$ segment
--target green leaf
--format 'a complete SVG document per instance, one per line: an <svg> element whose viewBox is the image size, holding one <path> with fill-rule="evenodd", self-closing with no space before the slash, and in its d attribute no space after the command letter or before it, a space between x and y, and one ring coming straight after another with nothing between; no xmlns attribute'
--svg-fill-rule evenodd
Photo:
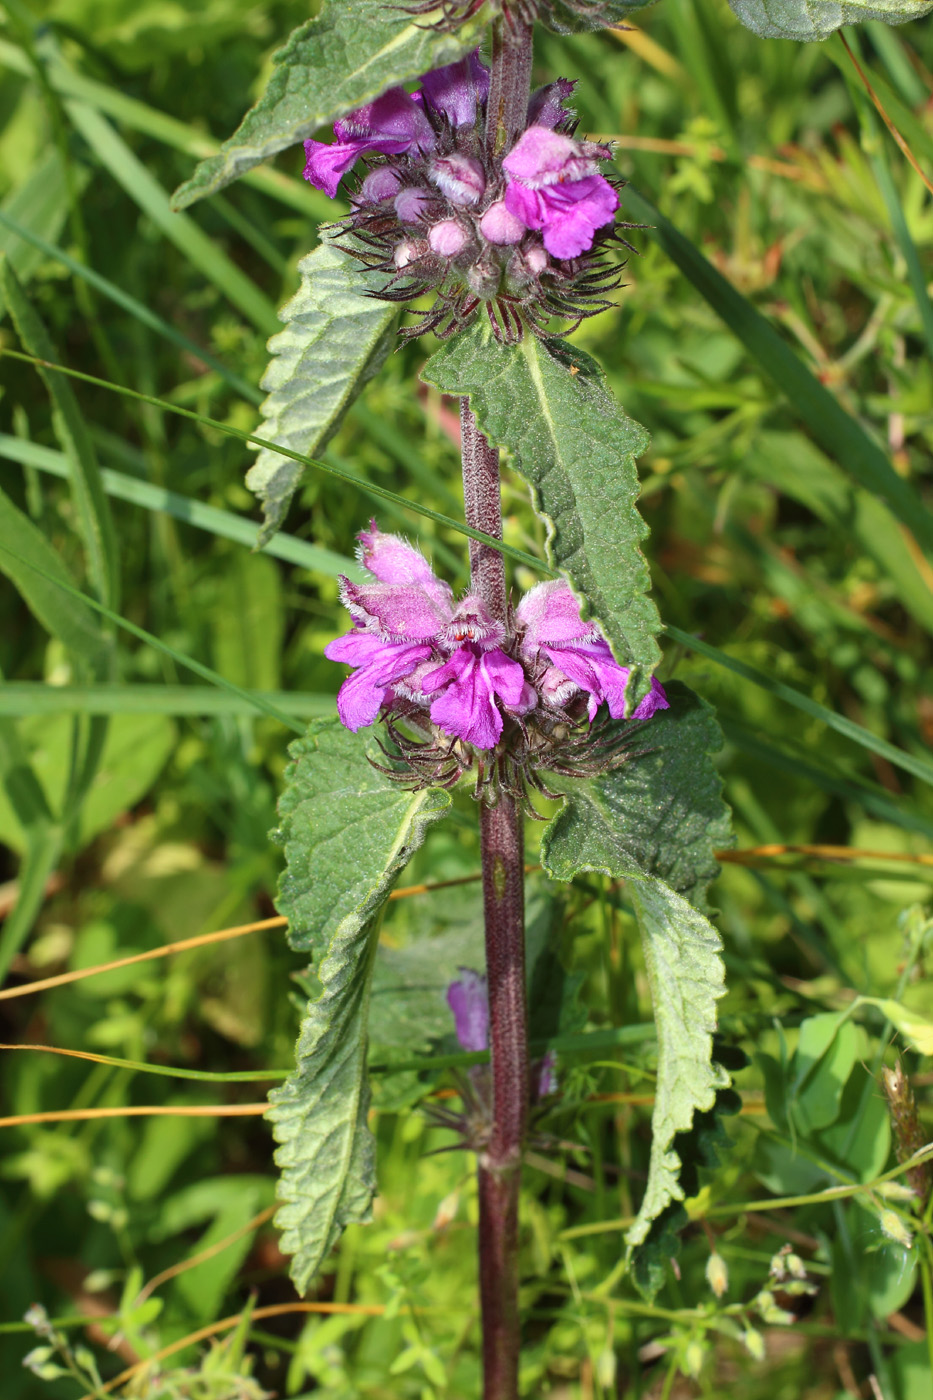
<svg viewBox="0 0 933 1400"><path fill-rule="evenodd" d="M679 682L665 685L671 709L659 712L635 732L629 762L599 778L565 784L565 805L545 831L540 854L545 869L553 878L566 880L585 870L600 871L614 877L656 875L697 906L705 909L707 888L719 872L715 851L733 845L729 813L721 795L722 784L709 756L720 748L723 739L711 707Z"/></svg>
<svg viewBox="0 0 933 1400"><path fill-rule="evenodd" d="M821 40L843 26L876 19L891 24L905 23L929 13L933 6L928 0L894 0L886 5L876 6L857 3L838 3L834 0L730 0L730 6L741 22L760 37L772 37L805 41Z"/></svg>
<svg viewBox="0 0 933 1400"><path fill-rule="evenodd" d="M431 15L415 19L379 0L324 0L319 16L300 25L273 58L273 72L264 94L218 153L201 162L192 178L175 191L174 208L181 209L225 186L272 155L314 134L319 128L378 96L391 86L404 83L433 68L455 61L477 44L485 23L481 15L452 34L431 28Z"/></svg>
<svg viewBox="0 0 933 1400"><path fill-rule="evenodd" d="M92 442L73 391L65 376L44 367L39 368L52 402L55 433L68 460L71 489L86 556L88 575L95 593L102 603L117 607L119 594L119 566L114 526ZM59 357L44 324L27 297L9 261L0 258L0 287L25 350L42 360L57 362Z"/></svg>
<svg viewBox="0 0 933 1400"><path fill-rule="evenodd" d="M369 1095L365 1071L369 1001L379 915L394 879L423 840L427 826L450 807L450 795L435 789L410 794L379 772L368 761L381 755L374 739L360 740L333 720L312 723L306 737L291 746L291 762L279 808L281 827L278 836L287 857L276 906L288 918L291 947L312 953L321 994L310 1002L297 1045L297 1069L284 1085L270 1094L269 1118L279 1145L275 1159L281 1171L277 1223L283 1231L282 1249L294 1255L290 1276L302 1294L347 1222L367 1219L375 1184L373 1140L366 1123Z"/></svg>
<svg viewBox="0 0 933 1400"><path fill-rule="evenodd" d="M626 416L614 400L596 363L580 349L527 334L519 346L501 346L479 319L469 330L444 344L423 369L422 378L445 394L468 395L481 429L493 444L510 452L515 466L532 485L535 508L547 523L549 557L568 578L584 604L599 620L620 661L643 669L640 689L632 691L634 701L647 687L647 676L660 658L655 636L660 626L656 608L646 592L650 583L647 565L638 543L649 533L634 504L640 488L634 458L649 445L645 430Z"/></svg>
<svg viewBox="0 0 933 1400"><path fill-rule="evenodd" d="M729 1087L729 1073L713 1060L713 1033L716 1027L716 1002L725 992L725 971L720 952L722 940L707 919L660 879L630 881L628 888L641 929L646 967L654 1001L658 1040L658 1063L655 1104L652 1119L652 1142L648 1184L636 1219L625 1236L630 1247L646 1240L652 1223L673 1201L682 1200L685 1194L679 1180L681 1159L673 1144L676 1136L689 1130L697 1112L708 1112L714 1107L717 1091Z"/></svg>
<svg viewBox="0 0 933 1400"><path fill-rule="evenodd" d="M268 342L272 358L261 385L269 393L262 407L264 419L258 434L308 457L319 453L333 434L354 398L379 369L390 349L396 306L366 295L382 285L384 278L374 274L338 248L323 243L298 263L302 282L297 293L279 314L286 328ZM263 447L246 478L247 486L260 498L266 516L259 543L265 543L280 526L305 470L303 465Z"/></svg>
<svg viewBox="0 0 933 1400"><path fill-rule="evenodd" d="M92 672L98 672L109 646L88 604L64 591L73 585L61 557L27 516L0 489L0 570L8 576L34 615L47 631L86 662ZM58 587L56 580L60 580L64 587Z"/></svg>
<svg viewBox="0 0 933 1400"><path fill-rule="evenodd" d="M624 209L648 226L649 233L786 396L794 412L826 452L843 467L858 484L881 499L926 550L933 551L933 516L926 508L912 485L898 475L882 449L806 366L766 319L650 201L628 184L619 192Z"/></svg>
<svg viewBox="0 0 933 1400"><path fill-rule="evenodd" d="M653 0L584 0L583 7L578 3L572 6L560 0L552 0L541 17L543 23L555 32L563 34L596 30L621 24L627 16L653 2Z"/></svg>
<svg viewBox="0 0 933 1400"><path fill-rule="evenodd" d="M658 1071L649 1178L641 1209L626 1238L632 1247L645 1242L654 1220L685 1194L678 1182L681 1160L673 1140L690 1129L694 1113L713 1110L717 1091L729 1085L729 1074L712 1059L712 1037L716 1024L716 1002L725 989L720 937L707 919L685 896L705 905L707 887L717 870L714 851L731 840L728 815L709 753L720 745L720 733L709 708L686 688L674 682L667 688L671 706L635 731L632 757L620 768L599 778L567 784L564 807L543 834L541 864L550 876L567 880L584 870L599 870L614 878L625 878L641 931L646 968L653 997L658 1040Z"/></svg>
<svg viewBox="0 0 933 1400"><path fill-rule="evenodd" d="M42 261L43 253L27 241L30 235L46 236L51 239L58 237L67 213L67 195L64 170L59 152L53 149L18 187L0 204L0 213L22 228L23 235L13 232L7 227L0 235L0 254L5 254L20 280L25 283L29 281ZM0 316L6 304L0 294Z"/></svg>

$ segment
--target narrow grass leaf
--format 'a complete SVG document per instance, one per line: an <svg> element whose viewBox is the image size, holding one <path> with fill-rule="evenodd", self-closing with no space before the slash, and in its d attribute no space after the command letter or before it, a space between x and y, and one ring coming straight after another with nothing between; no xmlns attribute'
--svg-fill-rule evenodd
<svg viewBox="0 0 933 1400"><path fill-rule="evenodd" d="M39 370L52 401L54 428L69 464L69 479L87 562L88 576L99 601L117 607L119 596L119 564L114 526L93 445L73 391L66 377L45 366ZM0 287L24 348L40 360L54 363L58 356L44 324L27 297L10 263L0 258Z"/></svg>
<svg viewBox="0 0 933 1400"><path fill-rule="evenodd" d="M254 523L229 511L205 504L186 496L105 467L100 474L107 495L155 512L159 512L221 538L226 538L254 549L259 545L259 527ZM267 553L312 572L334 577L344 574L360 580L364 575L356 561L352 558L288 535L274 536L265 547ZM68 476L68 463L63 454L19 438L0 433L0 456L61 477Z"/></svg>
<svg viewBox="0 0 933 1400"><path fill-rule="evenodd" d="M304 465L309 466L352 484L357 490L378 500L387 500L404 510L431 520L463 536L489 545L505 555L547 576L554 576L555 572L542 561L527 553L405 497L361 478L334 463L309 458L223 422L192 411L170 401L142 393L56 363L50 367L80 380L189 419L227 435L262 448L269 448ZM35 364L42 363L34 357L0 347L0 354Z"/></svg>
<svg viewBox="0 0 933 1400"><path fill-rule="evenodd" d="M42 261L42 253L33 240L58 237L68 211L64 171L59 152L53 149L49 151L24 181L9 194L0 207L0 220L7 228L0 232L0 255L5 255L22 283L27 283ZM0 316L4 309L4 300L0 294Z"/></svg>
<svg viewBox="0 0 933 1400"><path fill-rule="evenodd" d="M273 56L273 70L264 94L217 154L202 162L192 177L174 194L174 207L181 209L221 188L277 152L313 135L319 128L378 96L391 86L407 82L425 72L458 59L478 42L486 23L482 14L452 33L432 27L430 15L417 19L378 0L324 0L319 15L296 28L282 49Z"/></svg>
<svg viewBox="0 0 933 1400"><path fill-rule="evenodd" d="M283 1230L281 1247L293 1256L291 1276L299 1293L304 1293L346 1223L368 1219L375 1183L374 1143L367 1122L369 1094L366 1072L367 1020L379 914L397 875L423 840L428 825L450 808L450 795L437 789L408 793L376 770L369 761L380 754L374 740L356 738L335 720L313 723L306 738L291 745L291 762L279 808L281 825L278 837L285 850L286 864L276 906L288 918L291 947L312 953L321 993L310 1001L296 1049L297 1067L284 1086L270 1093L269 1119L279 1146L275 1157L280 1170L278 1226Z"/></svg>
<svg viewBox="0 0 933 1400"><path fill-rule="evenodd" d="M778 697L786 703L818 720L853 742L883 758L926 783L933 784L933 762L898 748L854 722L822 705L782 682L778 681L679 628L669 625L664 630L676 641Z"/></svg>
<svg viewBox="0 0 933 1400"><path fill-rule="evenodd" d="M191 340L147 306L93 269L81 263L22 223L10 210L0 206L0 225L4 225L12 235L30 245L36 257L46 256L58 262L116 304L131 314L135 319L210 367L246 400L257 405L261 402L262 396L258 389L233 371L204 347ZM0 252L3 248L4 240L0 235Z"/></svg>
<svg viewBox="0 0 933 1400"><path fill-rule="evenodd" d="M736 290L664 215L629 184L620 192L624 208L648 226L650 234L784 393L793 409L816 440L859 484L882 499L925 549L933 551L933 518L911 485L897 474L883 451L796 355L746 297Z"/></svg>
<svg viewBox="0 0 933 1400"><path fill-rule="evenodd" d="M61 594L92 609L111 622L211 683L250 703L254 709L264 713L297 732L303 732L303 727L292 717L257 693L245 691L200 662L178 651L150 633L82 593L59 574L34 561L36 557L28 558L3 543L4 508L6 499L0 491L0 568L12 575L15 567L17 577L24 577L41 596L40 600L43 604ZM34 529L26 517L17 512L24 523ZM59 598L57 606L63 610L65 606ZM53 552L52 556L61 571L61 566ZM35 531L47 549L44 538ZM9 509L16 510L10 503ZM48 563L47 555L43 562Z"/></svg>
<svg viewBox="0 0 933 1400"><path fill-rule="evenodd" d="M75 100L66 100L65 107L71 120L102 164L138 206L198 270L259 330L267 334L276 330L277 320L274 307L265 295L190 218L172 211L166 192L148 169L135 155L109 122L89 105Z"/></svg>
<svg viewBox="0 0 933 1400"><path fill-rule="evenodd" d="M284 691L229 693L210 686L148 684L116 685L53 685L41 682L5 681L0 684L0 717L68 714L91 715L154 714L195 717L231 716L255 717L257 710L269 705L290 714L297 720L331 716L336 712L334 695Z"/></svg>
<svg viewBox="0 0 933 1400"><path fill-rule="evenodd" d="M268 342L272 359L260 384L269 394L262 405L261 436L310 457L321 451L339 426L349 405L383 364L391 346L396 307L367 295L382 286L385 278L360 266L350 255L325 242L299 262L300 288L279 314L285 328ZM294 459L262 448L245 481L263 504L264 522L259 542L264 545L280 526L305 470Z"/></svg>
<svg viewBox="0 0 933 1400"><path fill-rule="evenodd" d="M620 660L641 669L641 694L660 655L655 636L661 624L648 590L650 581L640 542L648 533L635 504L640 488L634 458L648 447L647 434L614 401L595 362L580 349L551 341L547 346L529 333L517 347L500 345L484 322L478 321L466 331L443 344L421 373L424 381L446 394L467 395L480 427L491 443L510 452L515 467L532 484L534 507L549 526L548 554L602 625Z"/></svg>

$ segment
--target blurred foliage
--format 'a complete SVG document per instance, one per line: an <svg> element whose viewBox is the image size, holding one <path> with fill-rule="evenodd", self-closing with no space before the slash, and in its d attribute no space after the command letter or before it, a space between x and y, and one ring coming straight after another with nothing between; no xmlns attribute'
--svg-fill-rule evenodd
<svg viewBox="0 0 933 1400"><path fill-rule="evenodd" d="M867 1395L871 1375L887 1400L928 1400L931 1248L916 1198L904 1196L878 1071L901 1051L927 1141L933 1105L920 1060L871 1007L838 1022L852 995L893 998L932 1017L929 859L933 798L924 784L735 674L668 642L663 665L717 706L728 740L720 761L740 846L714 888L730 977L720 1016L724 1050L744 1052L741 1113L719 1123L727 1138L688 1201L680 1254L653 1306L642 1303L621 1265L622 1233L643 1193L654 1061L647 984L626 893L591 875L573 883L549 937L571 993L603 1039L560 1054L561 1095L538 1123L526 1170L523 1237L524 1393L559 1398L741 1394L751 1400ZM3 1052L5 1114L117 1109L118 1116L5 1126L0 1178L3 1400L72 1400L137 1365L117 1393L137 1397L469 1397L478 1391L471 1164L418 1105L427 1089L455 1087L438 1071L373 1076L380 1188L373 1225L350 1228L311 1297L324 1311L301 1315L268 1219L274 1191L270 1133L259 1118L211 1116L210 1108L259 1102L269 1084L195 1082L145 1069L281 1076L290 1066L301 1006L302 961L273 928L0 1003L3 1042L53 1046L134 1061L131 1069L33 1051ZM264 340L331 205L302 184L296 150L181 217L165 200L263 88L271 52L308 7L250 0L7 0L0 36L0 240L64 363L249 431L258 409L209 363L10 230L9 218L101 275L253 386L266 368ZM873 115L837 36L817 46L755 38L720 0L664 0L625 35L540 36L537 70L583 78L576 95L584 131L618 139L617 165L753 304L928 500L933 430L928 277L933 211L928 192ZM812 442L795 410L647 234L636 229L620 305L577 333L653 443L640 462L656 601L663 617L915 754L933 739L928 563L901 527L884 528L846 470ZM280 856L268 838L289 735L247 706L191 715L189 673L170 656L123 635L116 646L120 696L104 737L73 651L38 624L5 578L0 656L0 901L9 926L30 878L35 916L13 927L11 985L114 960L269 915ZM160 511L113 499L124 617L239 685L326 707L340 680L322 648L344 624L334 574L269 557ZM409 499L455 514L460 484L449 407L415 383L431 345L400 345L328 448L332 461ZM243 443L161 409L80 382L72 385L101 467L236 514L251 513ZM2 359L0 485L89 592L80 516L66 483L41 468L60 445L47 392L31 365ZM425 1003L423 939L460 961L479 940L478 889L468 884L394 901L385 923L376 999L404 986ZM933 171L933 35L923 22L858 31L862 64L923 168ZM287 524L298 538L347 557L372 505L332 477L306 475ZM461 797L402 878L406 886L473 876L479 853L471 801ZM463 538L387 507L382 525L415 533L457 587L467 579ZM507 541L540 553L543 535L518 478L506 478ZM46 870L28 856L63 810L62 858ZM437 989L434 1022L409 1055L453 1048ZM20 1362L36 1346L65 1374L44 1383ZM207 1109L206 1116L119 1117L144 1105ZM50 1341L27 1308L41 1301L63 1336ZM775 846L850 848L866 858L774 851ZM399 1042L381 1011L374 1062ZM19 683L41 681L62 698L57 712ZM239 1333L201 1331L253 1307ZM9 316L0 322L0 348L20 348Z"/></svg>

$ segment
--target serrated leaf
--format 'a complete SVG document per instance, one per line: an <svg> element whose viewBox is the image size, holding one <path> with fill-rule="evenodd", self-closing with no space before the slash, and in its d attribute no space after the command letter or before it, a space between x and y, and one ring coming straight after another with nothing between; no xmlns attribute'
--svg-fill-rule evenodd
<svg viewBox="0 0 933 1400"><path fill-rule="evenodd" d="M654 1220L685 1193L678 1180L682 1162L673 1140L690 1129L695 1113L711 1110L718 1090L729 1085L728 1073L712 1059L712 1037L716 1024L716 1002L725 989L720 937L704 915L685 896L705 905L708 884L716 873L715 849L732 843L728 815L710 753L719 747L721 737L710 708L684 686L672 682L667 688L671 709L658 713L635 733L630 760L617 770L597 778L565 784L565 804L544 833L541 850L542 866L551 877L569 880L583 870L596 870L626 881L641 932L658 1034L658 1065L649 1178L641 1208L626 1238L631 1247L645 1241Z"/></svg>
<svg viewBox="0 0 933 1400"><path fill-rule="evenodd" d="M760 37L773 37L805 41L822 40L842 26L876 20L892 24L905 23L929 13L933 6L929 0L896 0L886 5L878 6L848 2L840 4L830 0L730 0L730 6L741 22Z"/></svg>
<svg viewBox="0 0 933 1400"><path fill-rule="evenodd" d="M430 15L416 19L381 0L324 0L319 16L300 25L273 58L273 71L265 92L221 150L200 163L193 176L176 191L172 204L179 210L216 191L277 152L313 135L319 128L378 96L391 86L406 82L433 68L453 62L476 45L484 28L481 15L453 34L432 28Z"/></svg>
<svg viewBox="0 0 933 1400"><path fill-rule="evenodd" d="M380 368L390 348L396 307L366 294L381 287L385 279L363 267L347 253L323 243L299 262L300 288L279 314L286 328L269 340L268 347L273 357L260 384L269 393L262 406L264 419L257 435L310 457L319 452L335 431L358 393ZM247 475L246 484L262 501L265 518L259 541L262 546L280 526L304 472L303 465L263 447Z"/></svg>
<svg viewBox="0 0 933 1400"><path fill-rule="evenodd" d="M712 1110L718 1090L729 1086L729 1073L712 1059L717 1000L725 993L725 968L720 954L721 939L709 921L662 880L629 881L628 890L640 925L646 966L654 1004L658 1041L658 1063L648 1184L637 1217L625 1236L630 1247L645 1241L652 1223L673 1201L685 1198L680 1179L681 1159L673 1144L676 1136L691 1129L695 1113Z"/></svg>
<svg viewBox="0 0 933 1400"><path fill-rule="evenodd" d="M542 21L549 29L562 34L596 30L617 25L633 12L651 4L654 0L584 0L573 5L565 3L561 0L552 0L541 16Z"/></svg>
<svg viewBox="0 0 933 1400"><path fill-rule="evenodd" d="M375 740L356 738L334 720L313 722L306 737L292 745L285 789L279 807L287 867L281 881L277 906L288 919L291 946L313 952L320 995L309 1003L296 1050L297 1068L282 1087L271 1092L268 1115L278 1144L281 1247L293 1256L291 1277L302 1294L347 1222L367 1219L375 1184L374 1143L366 1121L369 1097L366 1075L367 1021L379 914L393 881L423 839L427 826L450 807L450 795L439 790L409 793L372 767L367 756L380 756Z"/></svg>
<svg viewBox="0 0 933 1400"><path fill-rule="evenodd" d="M635 756L618 769L595 779L565 784L565 805L547 828L542 841L542 864L551 877L566 880L585 870L600 871L615 877L646 874L657 876L699 908L706 909L707 887L719 872L715 852L733 844L729 811L721 796L722 784L709 756L721 747L722 736L711 707L678 681L665 685L671 709L659 712L636 732L631 751Z"/></svg>
<svg viewBox="0 0 933 1400"><path fill-rule="evenodd" d="M634 700L647 689L647 678L660 656L655 637L661 623L649 593L649 573L639 542L649 533L634 504L640 488L634 458L648 447L647 431L624 414L609 391L597 363L579 349L551 339L547 344L529 333L518 346L502 346L479 319L467 331L445 343L422 370L422 378L443 393L468 396L480 427L493 444L510 452L513 464L532 485L534 506L549 527L548 552L556 566L566 574L585 609L599 620L620 662L643 669L631 690Z"/></svg>

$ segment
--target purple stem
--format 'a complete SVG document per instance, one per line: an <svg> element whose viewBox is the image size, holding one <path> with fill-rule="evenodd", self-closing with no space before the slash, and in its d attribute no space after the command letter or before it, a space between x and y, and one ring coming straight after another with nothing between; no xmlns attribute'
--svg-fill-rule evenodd
<svg viewBox="0 0 933 1400"><path fill-rule="evenodd" d="M520 1329L518 1305L518 1213L521 1161L528 1114L529 1080L524 954L524 856L522 810L513 798L501 794L493 805L481 803L480 818L492 1081L492 1124L489 1145L478 1161L479 1206L479 1265L484 1367L484 1400L517 1400ZM466 397L461 400L463 479L467 523L501 540L502 536L499 454L482 435ZM509 620L503 555L492 547L471 541L471 590L481 595L497 618Z"/></svg>
<svg viewBox="0 0 933 1400"><path fill-rule="evenodd" d="M486 144L490 154L503 155L527 125L527 115L532 67L533 25L514 16L509 23L499 20L493 30L490 92L487 105Z"/></svg>

